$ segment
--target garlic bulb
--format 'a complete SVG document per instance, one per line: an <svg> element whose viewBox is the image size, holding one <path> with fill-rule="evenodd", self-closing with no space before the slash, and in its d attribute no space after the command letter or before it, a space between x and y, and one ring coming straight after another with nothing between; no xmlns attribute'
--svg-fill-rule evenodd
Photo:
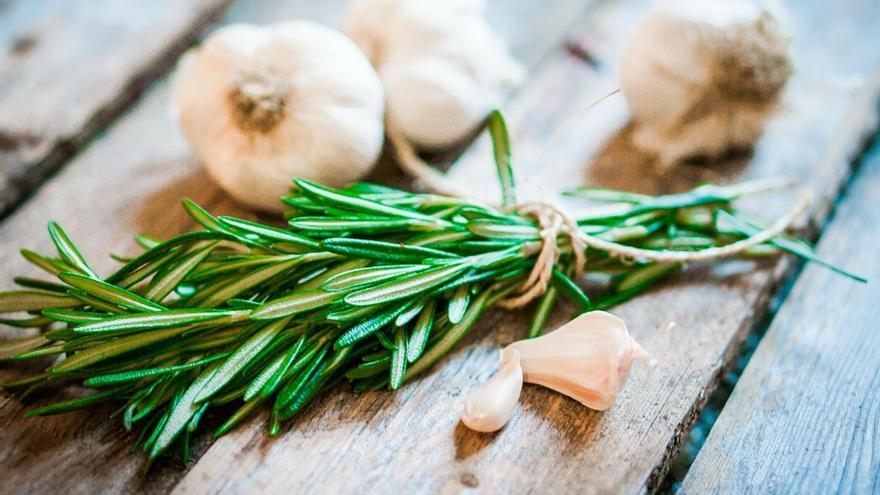
<svg viewBox="0 0 880 495"><path fill-rule="evenodd" d="M466 400L461 417L462 423L470 429L480 432L493 432L499 430L509 421L515 409L521 392L523 381L523 373L520 363L520 356L518 351L514 349L505 349L501 351L499 369L491 378L469 394Z"/></svg>
<svg viewBox="0 0 880 495"><path fill-rule="evenodd" d="M633 361L648 359L648 354L630 335L623 321L610 313L599 311L593 311L581 315L554 331L537 338L518 341L509 345L506 349L519 351L524 382L541 385L566 395L593 409L604 410L610 407L625 383Z"/></svg>
<svg viewBox="0 0 880 495"><path fill-rule="evenodd" d="M634 144L658 156L662 164L669 165L693 156L717 157L729 149L751 147L760 135L766 120L775 111L780 93L792 73L793 65L788 53L788 41L782 36L773 15L747 0L733 0L722 2L706 2L699 0L680 0L651 11L638 27L625 48L621 61L621 88L628 102L635 126L633 137Z"/></svg>
<svg viewBox="0 0 880 495"><path fill-rule="evenodd" d="M522 79L523 69L510 56L483 16L484 6L480 0L452 0L440 2L429 0L354 0L349 6L344 23L344 30L367 54L380 73L386 92L388 120L412 143L422 148L440 148L459 141L477 128L505 89L515 85Z"/></svg>
<svg viewBox="0 0 880 495"><path fill-rule="evenodd" d="M383 93L380 80L362 51L343 34L311 22L293 21L262 27L243 24L229 25L216 31L200 46L182 60L176 72L172 90L178 121L185 135L213 178L239 202L261 209L279 211L283 207L278 198L289 191L292 177L302 177L337 187L363 177L377 159L383 144Z"/></svg>

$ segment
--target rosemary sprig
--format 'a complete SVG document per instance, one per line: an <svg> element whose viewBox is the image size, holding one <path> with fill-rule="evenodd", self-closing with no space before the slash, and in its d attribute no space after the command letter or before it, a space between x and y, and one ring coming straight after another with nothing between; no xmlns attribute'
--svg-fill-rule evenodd
<svg viewBox="0 0 880 495"><path fill-rule="evenodd" d="M145 235L137 239L146 250L103 279L96 274L61 227L51 222L49 232L58 252L53 258L22 250L22 256L60 281L53 283L24 278L15 280L24 289L0 293L0 313L27 313L25 318L2 321L16 327L46 327L44 335L0 342L0 358L20 360L62 356L43 373L4 386L29 393L47 387L79 383L98 390L92 395L32 409L28 415L54 414L109 401L120 403L124 426L145 429L138 442L152 460L177 442L184 450L208 408L225 404L238 405L215 435L224 434L265 404L271 409L270 434L322 392L347 379L356 392L401 386L443 358L474 326L483 312L516 291L533 269L543 226L521 214L460 198L409 192L363 182L334 190L304 180L295 180L295 190L282 200L291 207L288 230L232 217L216 217L186 199L183 207L204 228L163 241ZM692 251L728 245L766 228L731 205L750 187L704 185L684 194L655 197L598 189L578 189L570 195L615 203L611 208L576 219L578 234L652 252L657 250ZM537 304L528 336L537 336L560 297L570 300L581 311L606 308L631 298L680 268L682 263L622 259L611 252L586 248L586 272L608 277L607 290L587 296L573 279L575 258L572 243L560 236L550 285ZM499 113L493 113L489 122L506 207L516 202L505 126ZM807 244L793 238L778 236L741 254L764 255L784 250L812 260L818 259Z"/></svg>

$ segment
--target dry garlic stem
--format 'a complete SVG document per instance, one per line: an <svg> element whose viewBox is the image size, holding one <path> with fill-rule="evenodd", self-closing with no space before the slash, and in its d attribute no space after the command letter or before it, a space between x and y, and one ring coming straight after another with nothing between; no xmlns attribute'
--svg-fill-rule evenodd
<svg viewBox="0 0 880 495"><path fill-rule="evenodd" d="M173 83L173 99L181 128L212 177L241 203L266 210L281 211L282 205L278 198L289 191L291 177L303 177L333 186L340 186L363 177L378 158L383 142L383 94L380 80L362 51L340 32L309 22L295 21L262 27L242 24L232 25L216 30L204 43L181 60Z"/></svg>
<svg viewBox="0 0 880 495"><path fill-rule="evenodd" d="M510 419L519 397L523 382L541 385L566 395L593 409L604 410L610 407L625 384L633 361L648 360L649 355L630 335L624 322L610 313L599 311L593 311L579 316L556 330L537 338L518 341L507 346L501 353L501 363L496 374L467 397L461 421L471 429L483 432L497 431Z"/></svg>
<svg viewBox="0 0 880 495"><path fill-rule="evenodd" d="M662 163L668 165L693 156L716 157L730 148L752 147L762 131L765 121L776 109L779 96L794 68L788 53L788 41L780 32L773 16L749 0L733 0L722 2L707 2L700 0L679 0L650 12L637 29L625 48L621 62L621 88L629 104L635 127L633 138L636 145L657 155Z"/></svg>
<svg viewBox="0 0 880 495"><path fill-rule="evenodd" d="M381 75L385 90L389 120L411 143L424 148L440 148L459 141L476 129L496 102L503 90L518 83L524 74L518 63L512 59L484 18L484 3L479 0L355 0L350 3L344 22L344 31L366 52Z"/></svg>
<svg viewBox="0 0 880 495"><path fill-rule="evenodd" d="M509 421L515 409L521 392L523 381L523 373L520 363L520 356L518 351L514 349L503 349L500 354L500 362L498 371L487 381L468 395L461 416L461 422L470 429L480 432L493 432L499 430Z"/></svg>

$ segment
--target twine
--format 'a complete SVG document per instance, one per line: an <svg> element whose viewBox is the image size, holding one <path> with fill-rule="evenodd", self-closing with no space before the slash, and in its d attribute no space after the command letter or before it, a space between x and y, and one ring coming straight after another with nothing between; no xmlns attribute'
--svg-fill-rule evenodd
<svg viewBox="0 0 880 495"><path fill-rule="evenodd" d="M388 118L386 118L385 129L390 144L398 163L407 174L421 182L427 189L436 194L460 197L467 197L466 193L459 188L444 175L432 167L419 157L413 146Z"/></svg>
<svg viewBox="0 0 880 495"><path fill-rule="evenodd" d="M560 249L558 239L560 235L569 239L571 252L574 257L574 274L577 279L583 275L587 261L586 250L590 248L603 251L625 263L642 262L668 262L685 263L730 257L766 242L783 233L794 223L809 204L809 193L804 193L789 212L769 227L748 237L724 246L714 247L698 251L652 250L629 246L606 240L580 231L575 220L551 203L540 201L519 203L511 207L511 211L533 219L538 223L540 240L533 251L527 252L527 257L537 252L538 256L530 273L516 291L515 295L499 302L501 306L510 309L519 308L528 304L545 293L552 277L553 270L559 258L568 249ZM402 168L434 193L459 197L468 196L443 175L419 158L413 146L390 122L386 122L386 131L391 145Z"/></svg>
<svg viewBox="0 0 880 495"><path fill-rule="evenodd" d="M587 259L585 252L587 246L580 237L576 222L553 204L537 201L517 204L510 209L524 216L533 217L539 225L541 242L536 261L526 280L517 288L516 295L498 302L501 306L510 309L522 307L546 292L555 265L562 251L559 247L557 239L562 234L570 239L570 247L574 257L574 275L579 278L583 275Z"/></svg>
<svg viewBox="0 0 880 495"><path fill-rule="evenodd" d="M513 211L536 219L540 227L541 244L537 259L529 275L519 288L516 295L501 301L500 305L508 309L515 309L526 305L546 292L556 262L562 252L559 248L557 239L561 235L567 236L571 241L571 249L575 257L574 264L574 274L578 278L583 275L587 259L585 252L587 248L601 250L621 259L643 262L668 262L685 263L730 257L739 254L748 249L764 243L785 232L797 219L809 204L809 195L803 193L793 208L769 227L739 241L723 246L714 247L698 251L653 250L643 249L609 241L581 232L578 228L576 222L554 205L544 202L529 202L514 206Z"/></svg>
<svg viewBox="0 0 880 495"><path fill-rule="evenodd" d="M656 250L642 249L613 242L580 232L580 238L588 247L604 251L619 257L624 257L643 262L676 262L683 263L730 257L739 254L748 249L764 243L785 232L798 218L806 209L810 201L810 195L806 192L801 195L793 208L786 214L769 227L746 238L730 244L696 251Z"/></svg>

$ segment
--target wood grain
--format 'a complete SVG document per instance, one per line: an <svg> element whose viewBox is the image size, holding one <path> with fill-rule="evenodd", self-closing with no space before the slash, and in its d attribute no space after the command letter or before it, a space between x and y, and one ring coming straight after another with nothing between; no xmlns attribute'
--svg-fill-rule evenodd
<svg viewBox="0 0 880 495"><path fill-rule="evenodd" d="M86 4L68 0L15 0L0 3L0 217L8 211L70 157L87 141L132 103L149 83L162 74L176 57L192 40L200 28L220 13L229 0L163 0L146 2L107 0L90 1Z"/></svg>
<svg viewBox="0 0 880 495"><path fill-rule="evenodd" d="M122 120L105 138L97 141L53 179L46 183L34 197L0 226L0 250L7 258L0 267L3 289L8 288L14 274L38 274L17 256L18 247L27 247L40 252L51 252L51 244L47 242L46 221L54 219L67 229L99 273L108 274L116 265L106 254L133 252L132 233L153 232L161 236L171 235L191 226L177 203L181 197L187 196L214 209L232 209L230 204L214 187L203 187L211 182L191 157L166 113L166 92L155 91L128 117ZM144 458L130 453L132 438L124 433L118 421L109 419L112 408L32 419L22 417L26 410L16 398L4 391L0 397L0 475L5 481L0 486L1 493L81 493L149 490L160 491L169 481L160 469L150 477L138 476ZM0 381L10 381L21 374L19 368L6 364L0 372ZM174 466L167 474L176 476L180 466ZM6 337L15 330L2 328Z"/></svg>
<svg viewBox="0 0 880 495"><path fill-rule="evenodd" d="M880 488L880 377L877 366L880 355L880 309L876 304L880 297L880 262L873 247L880 241L880 212L869 205L880 195L880 148L876 148L834 215L833 223L825 230L817 251L827 258L845 260L848 266L870 280L868 285L857 284L814 266L808 267L797 282L755 352L684 481L681 493L876 493Z"/></svg>
<svg viewBox="0 0 880 495"><path fill-rule="evenodd" d="M477 435L456 424L463 394L492 373L498 347L522 336L528 317L523 313L488 314L458 350L429 374L396 394L380 392L354 397L343 391L320 400L276 439L266 438L259 420L217 441L179 484L175 493L227 493L311 491L436 493L474 491L496 493L628 493L654 490L713 386L745 336L767 311L767 302L792 265L787 258L764 264L733 262L710 267L694 267L673 283L614 310L627 321L633 333L662 363L654 368L637 368L617 404L605 413L590 412L572 401L536 387L525 387L520 411L505 429L494 435ZM618 98L569 124L550 149L544 149L560 124L615 87L615 61L625 37L648 2L605 2L591 12L575 43L591 52L594 66L558 52L543 63L529 84L507 108L513 126L515 161L523 172L526 195L551 198L556 190L588 181L651 191L677 190L709 176L724 181L751 177L794 176L813 192L812 223L821 221L834 201L866 136L876 127L876 101L880 90L880 47L866 42L874 29L869 20L876 7L870 2L853 0L829 12L816 2L788 2L795 51L800 69L785 94L785 104L752 155L702 168L677 169L672 177L652 172L649 159L637 155L627 144L626 108ZM480 144L452 170L451 177L487 199L496 198L487 146ZM794 195L780 195L751 203L769 217L781 214ZM679 324L674 332L661 331L671 319ZM555 315L557 324L566 316L562 310Z"/></svg>
<svg viewBox="0 0 880 495"><path fill-rule="evenodd" d="M202 171L169 117L167 86L163 83L152 89L133 109L52 178L0 226L0 250L6 259L0 266L0 290L11 288L14 275L37 275L37 271L16 255L20 246L47 253L53 249L46 233L46 223L52 218L64 226L99 273L107 274L116 264L106 256L110 253L132 253L135 249L130 237L140 231L166 237L193 227L179 205L180 198L188 196L214 212L251 216L235 207ZM3 391L0 399L0 493L167 492L186 471L179 463L169 462L155 467L147 477L139 472L145 457L130 453L131 437L124 432L118 418L110 418L111 408L40 418L24 418L26 409L17 398ZM522 48L523 58L537 63L542 57L535 45L558 46L566 29L553 27L530 2L498 2L490 3L494 22L506 23L512 46ZM297 17L336 24L344 1L316 2L261 0L240 2L232 6L225 21L268 22ZM578 17L558 14L580 10L581 2L558 1L544 3L555 22L574 23ZM20 367L4 364L0 368L0 383L23 375ZM500 3L511 5L510 15L527 15L520 31ZM0 338L21 332L0 327ZM541 39L537 44L526 43L520 36ZM339 400L351 399L346 391Z"/></svg>

